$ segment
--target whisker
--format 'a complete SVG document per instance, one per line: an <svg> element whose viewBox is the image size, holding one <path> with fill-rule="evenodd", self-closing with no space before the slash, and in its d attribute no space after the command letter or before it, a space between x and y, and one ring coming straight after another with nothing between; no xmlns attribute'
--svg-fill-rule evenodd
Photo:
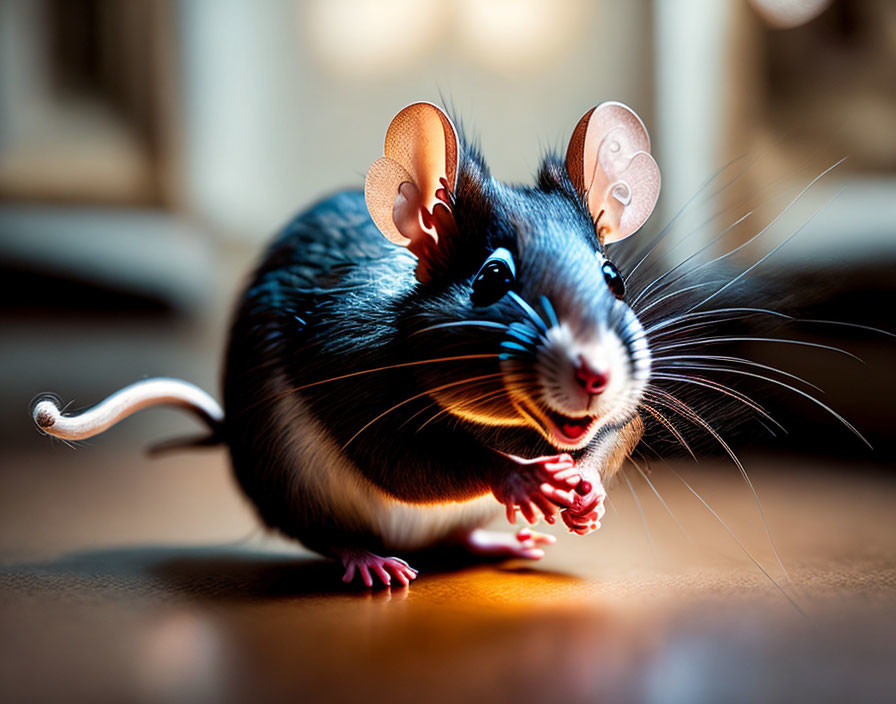
<svg viewBox="0 0 896 704"><path fill-rule="evenodd" d="M808 190L824 176L845 160L842 159L827 169L817 176L795 196L773 220L758 232L740 245L717 257L707 262L702 263L688 272L688 275L692 275L697 272L719 262L733 255L746 247L760 237L776 224ZM726 288L731 282L725 285Z"/></svg>
<svg viewBox="0 0 896 704"><path fill-rule="evenodd" d="M438 400L432 400L431 402L426 404L424 407L417 411L403 422L399 427L404 427L416 418L438 404ZM490 385L492 380L486 380L470 384L469 391L473 391L478 387L486 387Z"/></svg>
<svg viewBox="0 0 896 704"><path fill-rule="evenodd" d="M630 491L635 504L638 511L654 557L657 557L656 546L647 522L646 517L639 499L630 480L624 471L620 471L619 473L626 483Z"/></svg>
<svg viewBox="0 0 896 704"><path fill-rule="evenodd" d="M465 408L500 396L506 394L506 390L503 388L491 391L474 398L440 409L437 413L430 417L419 426L415 432L419 432L432 422L443 415L459 409Z"/></svg>
<svg viewBox="0 0 896 704"><path fill-rule="evenodd" d="M752 562L769 580L787 600L802 616L807 617L807 614L803 610L752 554L743 543L718 514L692 486L671 466L667 465L667 468L675 475L712 515L722 526L729 535L736 543L742 551Z"/></svg>
<svg viewBox="0 0 896 704"><path fill-rule="evenodd" d="M799 227L793 233L741 273L736 276L718 290L694 306L690 310L696 309L714 298L751 272L792 240L823 210L843 191L841 189L826 201ZM846 159L843 158L820 175L802 191L800 195L819 179ZM760 234L769 228L786 212L790 205L788 205ZM753 241L755 237L749 240L739 247L724 256L728 256Z"/></svg>
<svg viewBox="0 0 896 704"><path fill-rule="evenodd" d="M656 278L641 291L631 304L633 308L642 298L650 293L652 288L668 276L687 264L702 253L716 244L735 228L751 216L755 212L751 210L726 228L712 239L700 249L693 253L673 267L661 274ZM696 271L696 268L680 275L660 286L656 290L658 291L670 286Z"/></svg>
<svg viewBox="0 0 896 704"><path fill-rule="evenodd" d="M798 388L779 380L742 370L724 368L725 373L739 374L760 379L769 383L775 384L794 392L806 398L826 411L841 423L848 429L870 449L874 448L867 439L850 423L842 416L821 401L810 394Z"/></svg>
<svg viewBox="0 0 896 704"><path fill-rule="evenodd" d="M667 294L656 300L651 302L642 309L637 312L639 317L644 315L647 311L659 304L668 299L699 288L725 283L728 279L716 279L716 280L700 282L677 290Z"/></svg>
<svg viewBox="0 0 896 704"><path fill-rule="evenodd" d="M426 390L410 397L394 405L381 413L367 423L350 438L342 447L343 450L365 430L378 420L395 410L417 399L425 396L433 392L443 390L449 388L466 384L484 379L490 378L501 377L501 372L470 378L446 384Z"/></svg>
<svg viewBox="0 0 896 704"><path fill-rule="evenodd" d="M776 420L760 405L744 394L722 384L705 378L678 374L671 374L663 372L654 373L655 378L681 382L695 385L717 391L737 400L750 408L786 433L786 429Z"/></svg>
<svg viewBox="0 0 896 704"><path fill-rule="evenodd" d="M737 336L729 336L725 337L718 337L696 338L687 341L667 343L652 348L654 352L660 352L696 345L736 342L767 342L798 345L822 349L839 353L861 362L866 363L860 357L845 350L834 346L806 341L782 338Z"/></svg>
<svg viewBox="0 0 896 704"><path fill-rule="evenodd" d="M672 356L657 357L651 358L655 368L663 368L656 362L665 362L670 361L678 368L691 368L692 365L678 364L676 360L698 360L725 361L733 363L738 363L775 372L789 378L807 385L820 393L825 393L822 388L797 375L788 372L773 366L763 364L749 360L744 358L720 355L670 355ZM694 365L693 368L716 368L714 367L703 367ZM726 368L719 368L719 370L726 370Z"/></svg>
<svg viewBox="0 0 896 704"><path fill-rule="evenodd" d="M694 203L699 196L728 168L746 157L746 153L733 159L710 175L698 188L696 192L688 199L670 220L668 224L661 230L651 243L643 256L636 264L625 278L626 284L644 262L664 239L671 229L688 207ZM713 195L717 195L722 192L744 174L746 170L726 184Z"/></svg>
<svg viewBox="0 0 896 704"><path fill-rule="evenodd" d="M693 544L693 540L679 520L674 514L669 506L649 478L645 471L633 457L628 457L633 465L640 474L654 494L660 502L687 540Z"/></svg>
<svg viewBox="0 0 896 704"><path fill-rule="evenodd" d="M412 333L408 337L412 337L419 334L439 329L458 327L464 327L468 326L498 329L504 331L508 329L508 325L499 322L480 320L466 321L446 322L425 327Z"/></svg>
<svg viewBox="0 0 896 704"><path fill-rule="evenodd" d="M736 313L742 313L763 314L782 318L790 321L795 319L791 316L771 309L752 307L738 306L736 307L728 307L682 314L666 319L646 328L645 333L652 338L656 337L654 331L662 329L679 322L700 318L712 317L719 314ZM713 324L718 321L709 321Z"/></svg>
<svg viewBox="0 0 896 704"><path fill-rule="evenodd" d="M719 443L737 467L741 474L752 495L757 508L768 540L778 564L789 583L792 584L789 574L783 563L773 538L760 500L757 492L745 469L737 456L721 436L704 418L688 405L670 393L654 388L653 391L668 399L676 406L686 411L686 416L699 425Z"/></svg>
<svg viewBox="0 0 896 704"><path fill-rule="evenodd" d="M543 295L539 299L547 317L551 327L559 326L559 320L555 310L549 299Z"/></svg>
<svg viewBox="0 0 896 704"><path fill-rule="evenodd" d="M860 324L838 321L818 319L809 319L797 318L794 322L804 323L833 325L838 326L842 326L869 331L891 337L896 338L896 333L891 332L883 329L871 326Z"/></svg>
<svg viewBox="0 0 896 704"><path fill-rule="evenodd" d="M504 374L503 383L500 388L487 393L473 399L470 399L454 404L447 408L442 409L426 421L418 428L416 432L420 431L428 424L443 414L455 410L480 403L493 397L499 397L503 395L507 395L524 390L536 381L537 377L534 373L518 373Z"/></svg>
<svg viewBox="0 0 896 704"><path fill-rule="evenodd" d="M288 395L313 387L366 374L395 369L423 365L433 363L441 363L453 361L461 361L475 359L491 359L500 357L499 353L488 353L484 354L475 354L419 360L389 365L340 375L294 387L249 405L240 412L243 413L261 404L276 401Z"/></svg>
<svg viewBox="0 0 896 704"><path fill-rule="evenodd" d="M531 321L535 324L542 334L547 332L547 327L544 321L529 303L528 303L520 296L516 292L511 290L507 294L513 302L517 304L526 314Z"/></svg>
<svg viewBox="0 0 896 704"><path fill-rule="evenodd" d="M618 517L618 511L615 506L611 500L609 496L605 497L605 502L609 508L613 511L614 515Z"/></svg>
<svg viewBox="0 0 896 704"><path fill-rule="evenodd" d="M697 462L696 456L683 436L669 419L647 403L642 402L641 406L665 428L670 432L673 436L691 456Z"/></svg>

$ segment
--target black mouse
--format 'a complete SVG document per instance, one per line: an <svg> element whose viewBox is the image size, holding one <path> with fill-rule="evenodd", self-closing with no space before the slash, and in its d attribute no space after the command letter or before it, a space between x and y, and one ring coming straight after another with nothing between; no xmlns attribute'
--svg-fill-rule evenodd
<svg viewBox="0 0 896 704"><path fill-rule="evenodd" d="M583 535L599 527L605 495L603 485L637 444L643 431L638 409L651 371L651 356L643 327L626 301L623 277L607 256L605 246L633 234L652 213L661 183L644 124L630 108L611 101L588 111L574 129L565 160L548 155L533 186L508 185L493 179L479 151L464 140L444 111L429 103L410 104L393 119L386 136L385 155L370 167L364 191L346 191L321 201L289 223L265 253L237 307L226 355L223 413L214 399L189 383L173 379L149 379L125 388L81 415L63 415L53 399L37 402L32 415L42 432L75 440L95 435L141 407L166 403L189 407L210 423L215 441L228 444L236 477L266 525L344 563L344 580L408 584L418 573L399 556L444 543L461 544L478 553L537 558L554 538L525 528L514 536L482 529L503 508L512 523L519 511L530 524L559 516L571 531Z"/></svg>

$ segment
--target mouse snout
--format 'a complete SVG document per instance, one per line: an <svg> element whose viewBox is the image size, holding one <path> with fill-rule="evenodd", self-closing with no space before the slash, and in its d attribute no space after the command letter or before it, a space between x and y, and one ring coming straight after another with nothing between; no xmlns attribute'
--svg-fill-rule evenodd
<svg viewBox="0 0 896 704"><path fill-rule="evenodd" d="M594 395L602 393L607 387L609 383L610 375L609 369L600 367L587 359L584 355L580 354L574 369L574 377L577 384L589 395Z"/></svg>

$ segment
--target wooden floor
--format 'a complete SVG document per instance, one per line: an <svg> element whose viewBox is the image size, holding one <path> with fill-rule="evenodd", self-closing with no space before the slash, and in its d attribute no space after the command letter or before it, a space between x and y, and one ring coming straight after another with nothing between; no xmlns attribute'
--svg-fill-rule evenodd
<svg viewBox="0 0 896 704"><path fill-rule="evenodd" d="M654 464L650 478L674 514L674 520L635 469L628 472L641 509L622 479L611 490L612 503L599 533L583 538L562 534L541 563L463 564L430 557L417 564L422 573L412 588L374 591L344 587L336 565L262 533L232 483L222 451L147 460L134 451L100 443L76 450L47 442L42 449L0 459L0 700L12 702L373 701L408 702L542 701L549 702L640 701L658 702L891 701L896 697L896 484L885 467L876 472L797 459L746 458L790 580L776 563L755 504L736 468L723 462ZM770 574L766 576L673 472L692 484Z"/></svg>

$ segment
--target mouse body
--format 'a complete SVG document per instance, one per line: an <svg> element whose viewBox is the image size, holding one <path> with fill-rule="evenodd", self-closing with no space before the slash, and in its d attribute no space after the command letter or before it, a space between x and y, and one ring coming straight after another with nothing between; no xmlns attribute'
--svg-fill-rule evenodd
<svg viewBox="0 0 896 704"><path fill-rule="evenodd" d="M176 403L198 412L213 427L215 440L228 444L237 481L266 525L345 565L344 580L408 584L417 574L400 555L451 542L479 553L536 558L553 538L525 528L515 536L484 532L483 527L503 511L512 523L519 512L530 524L559 517L572 532L583 535L599 528L607 481L634 448L644 430L637 410L650 375L651 358L643 327L625 300L624 279L606 255L606 245L634 233L651 213L659 191L659 175L643 124L627 106L609 102L587 112L574 131L565 160L548 155L533 186L511 186L492 178L480 153L459 135L448 115L429 103L415 103L398 114L387 131L384 157L372 165L363 191L345 191L321 201L291 221L268 248L247 285L235 312L225 358L223 411L195 386L169 379L140 381L79 416L66 416L48 399L34 406L34 420L44 432L73 439L93 435L140 408L157 403Z"/></svg>

